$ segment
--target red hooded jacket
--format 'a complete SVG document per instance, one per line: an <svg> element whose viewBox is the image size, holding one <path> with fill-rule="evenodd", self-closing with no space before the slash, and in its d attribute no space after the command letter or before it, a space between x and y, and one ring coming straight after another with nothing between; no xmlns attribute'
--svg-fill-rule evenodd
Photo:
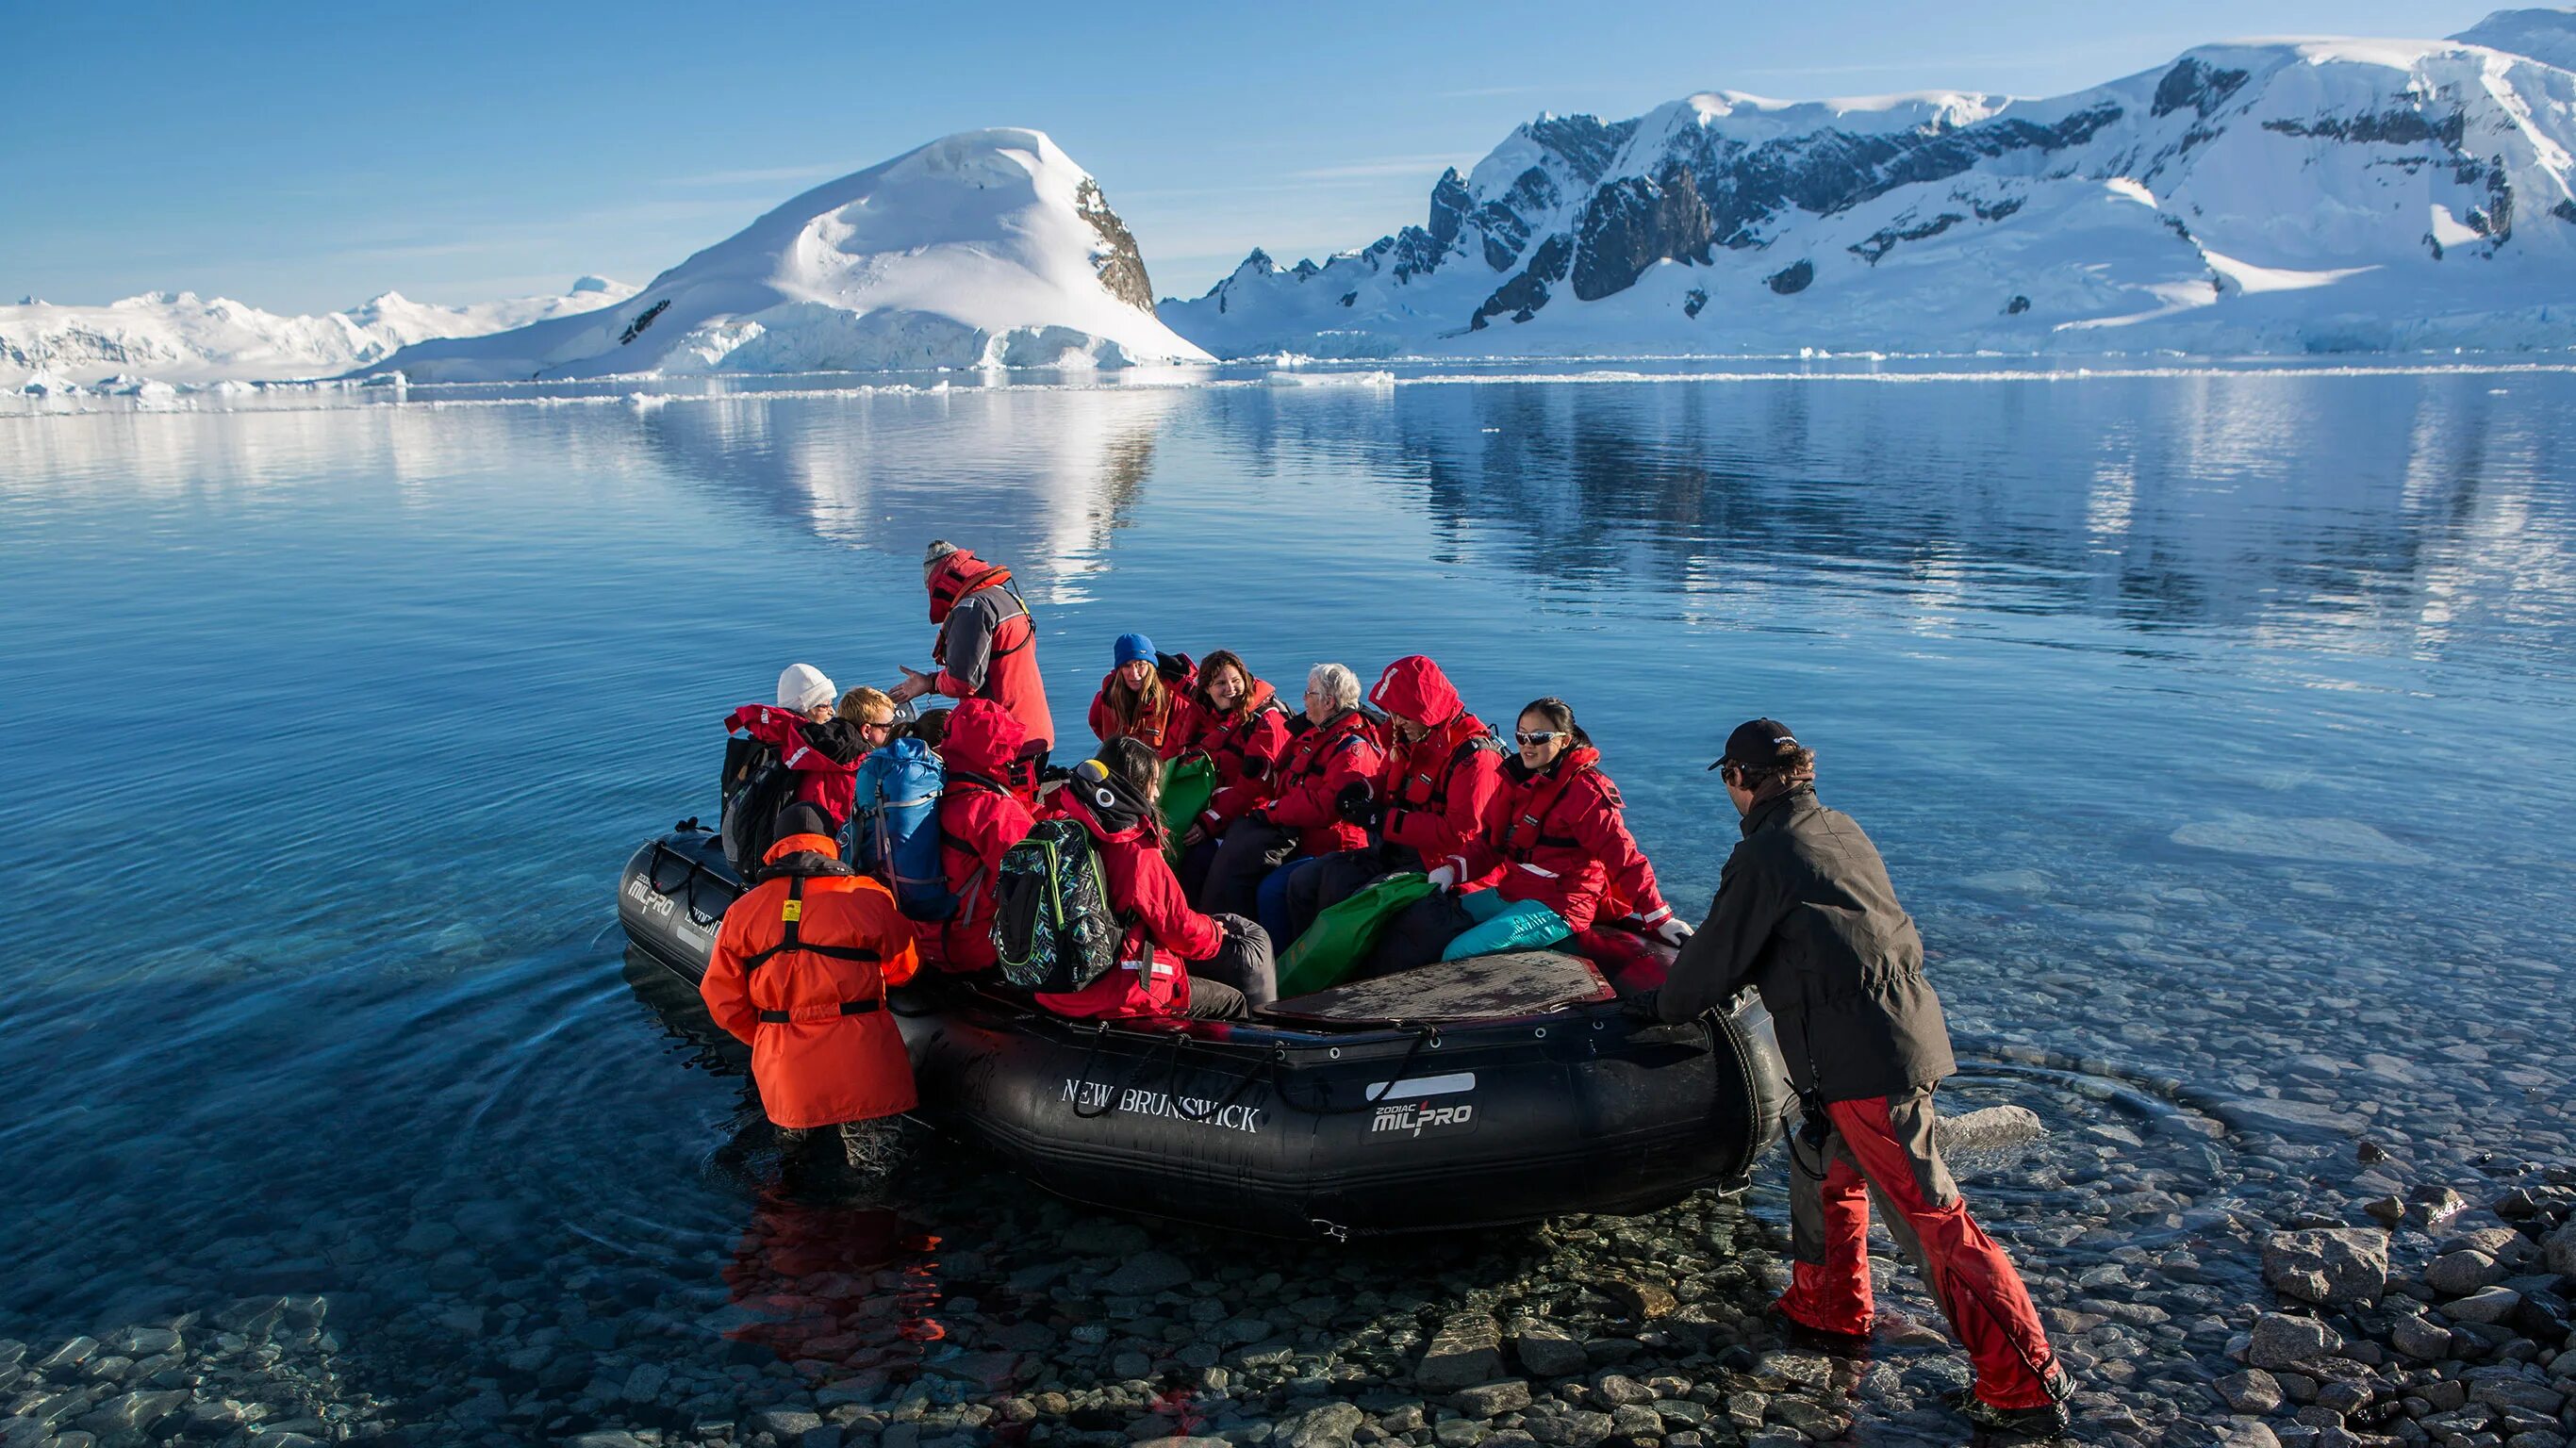
<svg viewBox="0 0 2576 1448"><path fill-rule="evenodd" d="M752 1069L764 1110L782 1128L813 1128L911 1111L917 1100L909 1059L894 1018L884 1007L885 990L910 980L917 969L912 930L886 886L841 867L836 844L825 836L799 833L778 840L763 859L776 869L734 902L724 915L700 991L714 1021L752 1047Z"/></svg>
<svg viewBox="0 0 2576 1448"><path fill-rule="evenodd" d="M959 700L978 696L998 703L1021 721L1028 742L1051 746L1056 738L1036 656L1033 618L1010 584L1010 571L976 558L969 550L958 550L942 557L927 575L930 621L941 626L933 654L940 668L933 682L938 693Z"/></svg>
<svg viewBox="0 0 2576 1448"><path fill-rule="evenodd" d="M1118 966L1078 992L1034 995L1037 1005L1060 1015L1077 1018L1124 1018L1169 1015L1188 1008L1191 982L1184 962L1209 959L1223 944L1222 928L1210 917L1191 908L1164 854L1155 828L1140 822L1115 831L1105 826L1080 788L1069 785L1055 796L1062 815L1085 824L1097 847L1111 913L1134 920L1121 942Z"/></svg>
<svg viewBox="0 0 2576 1448"><path fill-rule="evenodd" d="M1577 745L1565 751L1550 770L1531 776L1516 756L1504 765L1504 782L1467 852L1470 870L1481 886L1496 888L1508 902L1537 901L1553 908L1577 934L1602 916L1651 927L1672 913L1659 891L1652 868L1624 824L1624 804L1614 783L1598 767L1598 750L1589 745Z"/></svg>
<svg viewBox="0 0 2576 1448"><path fill-rule="evenodd" d="M1216 715L1194 694L1184 699L1173 728L1181 746L1173 757L1194 751L1207 753L1215 768L1216 789L1199 821L1214 835L1268 798L1273 777L1291 742L1287 714L1277 703L1272 685L1255 679L1246 706L1229 715Z"/></svg>
<svg viewBox="0 0 2576 1448"><path fill-rule="evenodd" d="M816 805L838 826L848 821L854 805L856 769L868 751L863 741L853 741L857 752L840 757L846 746L837 745L835 726L842 720L818 726L793 710L771 705L746 704L729 713L724 722L728 732L740 730L779 749L782 762L796 775L795 801Z"/></svg>
<svg viewBox="0 0 2576 1448"><path fill-rule="evenodd" d="M1369 695L1373 705L1427 727L1429 733L1413 743L1396 745L1384 774L1387 809L1380 831L1385 842L1413 849L1430 869L1450 864L1462 880L1470 875L1466 856L1503 781L1502 753L1488 726L1464 709L1458 693L1431 659L1415 654L1391 662Z"/></svg>
<svg viewBox="0 0 2576 1448"><path fill-rule="evenodd" d="M948 921L918 923L925 955L944 973L965 974L993 969L998 963L991 934L996 905L992 886L1004 851L1027 835L1034 821L1028 804L1008 789L1009 770L1025 739L1021 723L995 702L969 698L952 711L942 748L945 782L938 809L943 877L960 904Z"/></svg>
<svg viewBox="0 0 2576 1448"><path fill-rule="evenodd" d="M1276 775L1275 793L1264 809L1274 823L1300 831L1297 855L1316 855L1366 847L1370 841L1366 829L1339 816L1337 802L1344 789L1354 783L1365 784L1374 795L1386 760L1368 716L1353 707L1295 737Z"/></svg>

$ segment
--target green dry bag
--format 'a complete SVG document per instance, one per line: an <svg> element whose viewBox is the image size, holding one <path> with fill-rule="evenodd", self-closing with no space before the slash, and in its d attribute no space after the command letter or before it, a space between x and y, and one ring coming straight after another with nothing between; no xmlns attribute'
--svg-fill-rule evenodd
<svg viewBox="0 0 2576 1448"><path fill-rule="evenodd" d="M1411 872L1382 877L1321 912L1278 962L1278 994L1283 999L1325 989L1338 984L1365 960L1388 924L1402 910L1436 892L1424 873Z"/></svg>
<svg viewBox="0 0 2576 1448"><path fill-rule="evenodd" d="M1169 837L1166 846L1167 859L1177 865L1182 852L1180 841L1207 805L1216 787L1214 763L1205 753L1193 752L1165 763L1162 781L1161 806Z"/></svg>

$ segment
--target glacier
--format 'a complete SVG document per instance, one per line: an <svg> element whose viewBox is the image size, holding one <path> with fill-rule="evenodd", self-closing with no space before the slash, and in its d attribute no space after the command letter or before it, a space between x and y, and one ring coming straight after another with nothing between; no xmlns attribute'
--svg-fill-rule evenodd
<svg viewBox="0 0 2576 1448"><path fill-rule="evenodd" d="M1213 360L1158 319L1142 254L1094 180L1041 131L1001 128L955 134L803 193L660 275L619 306L481 337L430 341L403 349L372 370L399 373L413 383L576 379L636 374L757 373L1007 367L1092 368Z"/></svg>
<svg viewBox="0 0 2576 1448"><path fill-rule="evenodd" d="M131 395L146 381L162 386L327 377L381 361L406 346L435 337L476 335L513 329L547 318L574 315L625 300L634 287L587 275L560 294L458 306L416 302L390 290L344 312L282 316L233 300L181 291L146 293L100 306L58 306L30 297L18 305L0 306L0 388L40 395L90 390Z"/></svg>
<svg viewBox="0 0 2576 1448"><path fill-rule="evenodd" d="M1224 358L1292 354L1324 358L1773 354L1801 351L2306 353L2576 346L2576 73L2576 16L2565 10L2502 11L2452 40L2264 40L2199 47L2163 67L2070 95L2037 100L1947 91L1797 103L1713 90L1622 120L1547 115L1518 128L1464 176L1452 167L1432 184L1425 221L1324 261L1282 266L1260 249L1204 295L1159 306L1175 331Z"/></svg>

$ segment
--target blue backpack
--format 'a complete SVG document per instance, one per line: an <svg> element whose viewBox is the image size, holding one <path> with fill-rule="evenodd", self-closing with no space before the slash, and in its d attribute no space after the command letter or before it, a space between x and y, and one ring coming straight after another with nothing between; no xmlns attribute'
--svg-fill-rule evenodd
<svg viewBox="0 0 2576 1448"><path fill-rule="evenodd" d="M875 750L858 766L851 826L853 863L890 886L902 915L917 921L943 921L953 917L960 903L947 886L941 867L938 807L944 784L943 765L926 741L904 737Z"/></svg>

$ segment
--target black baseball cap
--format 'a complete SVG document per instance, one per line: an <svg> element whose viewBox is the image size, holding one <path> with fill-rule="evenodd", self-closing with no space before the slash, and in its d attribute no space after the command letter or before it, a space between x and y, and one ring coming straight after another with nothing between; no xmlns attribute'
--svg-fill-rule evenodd
<svg viewBox="0 0 2576 1448"><path fill-rule="evenodd" d="M1803 748L1788 726L1772 718L1759 718L1740 725L1729 734L1722 757L1707 767L1711 771L1729 763L1759 768L1778 763L1782 756Z"/></svg>

